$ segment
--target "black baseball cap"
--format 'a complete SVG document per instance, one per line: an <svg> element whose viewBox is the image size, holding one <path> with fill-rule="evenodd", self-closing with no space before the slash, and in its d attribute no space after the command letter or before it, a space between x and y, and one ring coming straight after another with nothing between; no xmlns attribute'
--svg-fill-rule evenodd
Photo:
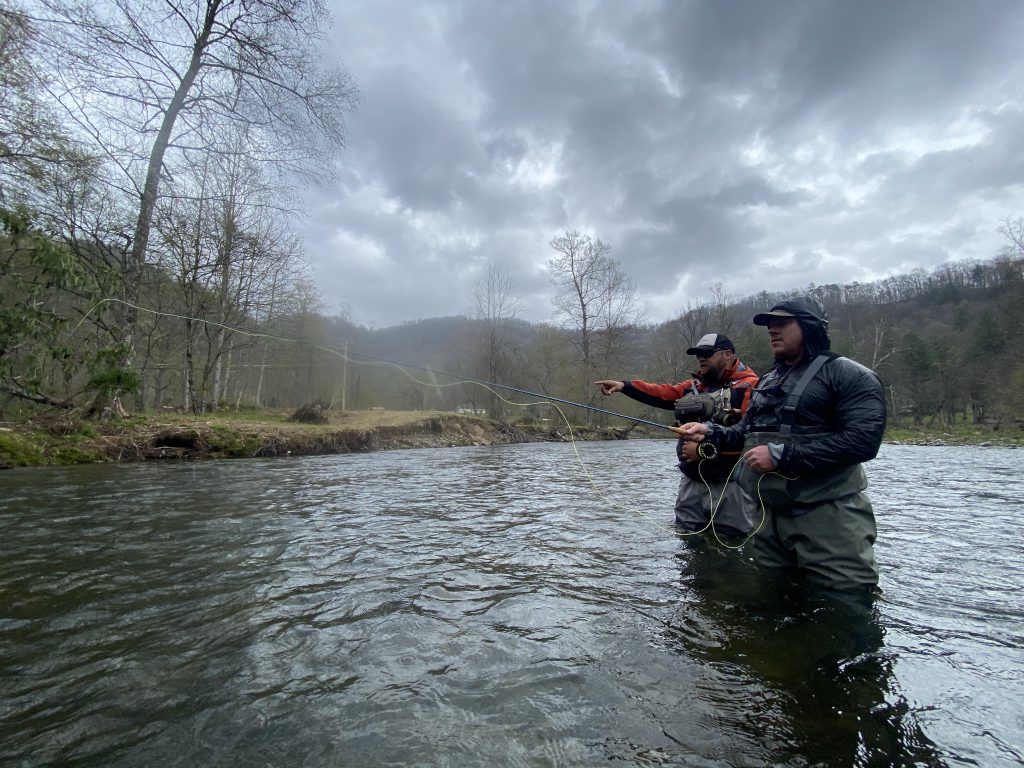
<svg viewBox="0 0 1024 768"><path fill-rule="evenodd" d="M727 350L735 352L735 346L729 338L720 334L706 334L700 338L696 345L687 350L687 355L695 355L699 353L710 355L719 350Z"/></svg>
<svg viewBox="0 0 1024 768"><path fill-rule="evenodd" d="M826 312L818 301L810 297L795 297L776 304L769 311L756 314L752 321L754 325L764 326L774 318L794 318L813 323L824 323L827 328Z"/></svg>

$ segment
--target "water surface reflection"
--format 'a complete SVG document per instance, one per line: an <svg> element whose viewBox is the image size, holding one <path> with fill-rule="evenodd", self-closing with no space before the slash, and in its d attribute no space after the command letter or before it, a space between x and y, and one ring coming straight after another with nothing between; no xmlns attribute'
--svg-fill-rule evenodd
<svg viewBox="0 0 1024 768"><path fill-rule="evenodd" d="M590 765L611 760L633 765L1012 765L1021 763L1020 548L1004 527L1019 515L1024 488L1011 451L990 451L979 464L936 465L937 449L886 448L872 467L885 593L873 606L852 606L800 596L770 583L740 554L677 540L668 526L675 483L671 447L659 440L579 445L594 484L619 505L598 498L566 444L414 451L303 459L10 471L0 474L0 660L3 666L0 763L16 765Z"/></svg>

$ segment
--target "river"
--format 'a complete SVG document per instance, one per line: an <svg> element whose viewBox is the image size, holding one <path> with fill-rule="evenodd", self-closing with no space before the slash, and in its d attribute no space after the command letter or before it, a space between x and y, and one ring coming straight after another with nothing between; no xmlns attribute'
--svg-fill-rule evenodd
<svg viewBox="0 0 1024 768"><path fill-rule="evenodd" d="M669 522L677 482L671 442L640 440L399 451L324 457L8 470L0 474L0 764L14 766L691 766L858 765L1024 766L1024 569L1020 525L1024 504L1023 452L1005 449L886 446L868 468L878 527L883 592L870 609L774 591L745 553L676 537Z"/></svg>

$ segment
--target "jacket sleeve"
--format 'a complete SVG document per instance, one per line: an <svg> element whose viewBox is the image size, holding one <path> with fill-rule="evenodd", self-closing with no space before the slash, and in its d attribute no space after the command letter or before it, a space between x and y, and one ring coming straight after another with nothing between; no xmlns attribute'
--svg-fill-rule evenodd
<svg viewBox="0 0 1024 768"><path fill-rule="evenodd" d="M652 384L639 380L626 380L624 385L622 393L633 399L650 406L661 408L667 410L674 410L675 401L689 392L693 382L689 380L674 385L668 384Z"/></svg>
<svg viewBox="0 0 1024 768"><path fill-rule="evenodd" d="M845 358L838 358L824 368L822 379L834 398L834 430L825 437L807 439L786 447L780 460L778 470L785 473L825 472L870 460L877 455L884 434L886 419L886 407L883 388L880 381L874 373L860 364Z"/></svg>
<svg viewBox="0 0 1024 768"><path fill-rule="evenodd" d="M708 429L705 439L714 445L721 453L737 453L742 450L747 429L747 418L745 414L738 423L730 426L719 425L712 422L705 422Z"/></svg>

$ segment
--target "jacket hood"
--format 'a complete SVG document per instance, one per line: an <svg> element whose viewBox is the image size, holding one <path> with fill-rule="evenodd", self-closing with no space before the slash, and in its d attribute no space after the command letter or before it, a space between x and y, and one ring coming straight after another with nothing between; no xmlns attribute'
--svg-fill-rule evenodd
<svg viewBox="0 0 1024 768"><path fill-rule="evenodd" d="M794 317L802 329L806 358L812 359L821 353L830 350L830 341L827 314L823 306L815 299L809 296L799 296L778 303L767 312L756 314L752 322L757 325L766 325L774 317Z"/></svg>

